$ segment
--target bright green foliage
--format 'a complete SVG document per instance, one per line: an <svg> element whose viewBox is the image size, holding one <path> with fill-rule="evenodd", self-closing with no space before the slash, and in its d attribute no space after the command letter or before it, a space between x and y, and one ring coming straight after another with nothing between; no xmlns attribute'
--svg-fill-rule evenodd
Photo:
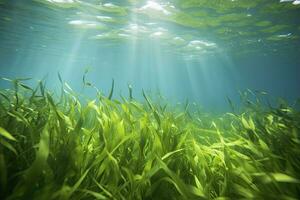
<svg viewBox="0 0 300 200"><path fill-rule="evenodd" d="M122 102L112 99L113 87L108 97L101 95L97 89L97 100L83 101L66 83L62 87L62 92L59 98L46 89L41 81L35 90L23 84L22 80L11 81L14 85L14 89L1 91L0 112L0 187L1 199L61 200L96 199L136 200L141 199L290 199L297 199L300 195L300 150L299 146L300 114L298 110L282 103L278 109L262 105L261 94L257 94L254 104L248 96L252 92L240 94L245 105L240 114L229 99L231 106L235 112L216 117L209 117L192 111L187 103L181 112L156 104L143 92L145 103L140 103L134 100L130 85L128 101L123 98Z"/></svg>

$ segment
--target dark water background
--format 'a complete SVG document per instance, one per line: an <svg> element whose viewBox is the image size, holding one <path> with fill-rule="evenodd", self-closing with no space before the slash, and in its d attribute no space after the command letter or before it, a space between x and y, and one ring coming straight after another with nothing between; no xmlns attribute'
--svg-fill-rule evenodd
<svg viewBox="0 0 300 200"><path fill-rule="evenodd" d="M295 101L300 95L300 7L287 2L274 16L268 13L259 17L274 18L273 25L282 24L287 24L287 26L269 33L258 32L260 27L247 25L231 29L233 34L239 30L245 30L248 34L224 38L215 30L230 26L229 24L240 22L236 18L230 19L216 27L198 28L171 22L163 18L156 19L151 16L133 16L128 13L124 16L106 11L100 11L87 7L64 8L35 1L0 1L0 76L9 78L26 77L34 78L29 83L30 85L46 76L47 86L54 89L59 85L57 71L62 77L75 91L82 92L82 77L85 70L89 69L87 79L106 94L110 91L111 79L114 79L116 88L113 96L117 98L120 94L127 96L127 84L132 84L135 97L140 98L142 88L155 95L159 92L173 103L186 101L197 102L209 111L228 111L226 96L230 97L236 103L240 102L238 91L247 89L265 91L273 98L281 97L291 102ZM120 30L130 24L133 19L135 23L157 22L160 26L172 31L173 38L177 35L183 38L188 33L186 44L203 36L204 41L211 41L218 46L206 52L185 51L185 45L170 45L170 39L165 37L152 39L148 36L154 33L146 33L135 40L130 34L128 39L110 38L99 40L93 39L94 35L116 30ZM85 12L92 15L102 15L114 17L123 23L107 24L105 30L100 27L93 29L89 25L78 28L68 22L76 20L80 14ZM111 2L122 7L141 7L148 2L141 1L133 5L129 4L124 5L119 1L102 1L107 3ZM85 89L85 93L91 97L95 92L91 89ZM3 89L8 86L7 82L1 80L0 85ZM283 6L279 1L268 1L276 5ZM254 10L260 6L258 5L248 11L255 15ZM93 5L100 2L92 1L84 1ZM236 13L236 10L226 10L227 13ZM277 21L277 17L282 16L282 21ZM246 43L255 39L256 43ZM222 14L218 17L222 20Z"/></svg>

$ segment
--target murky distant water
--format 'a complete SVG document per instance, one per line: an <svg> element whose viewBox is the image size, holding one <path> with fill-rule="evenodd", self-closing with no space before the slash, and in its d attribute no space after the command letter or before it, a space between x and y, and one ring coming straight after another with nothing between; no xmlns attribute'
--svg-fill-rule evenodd
<svg viewBox="0 0 300 200"><path fill-rule="evenodd" d="M200 103L206 108L217 111L227 109L226 95L238 102L238 90L250 89L267 91L271 96L285 98L292 101L300 96L300 1L259 0L255 1L235 0L214 1L210 0L195 1L191 0L152 1L126 0L119 1L73 0L0 0L0 77L33 77L36 81L46 76L49 88L58 85L57 72L77 91L82 91L82 77L85 70L90 69L87 78L105 93L108 93L112 78L116 83L115 97L127 94L127 84L133 85L134 95L141 96L141 89L155 93L161 93L173 102L182 101L186 99ZM0 85L4 87L6 83L2 81ZM86 92L92 94L92 89Z"/></svg>

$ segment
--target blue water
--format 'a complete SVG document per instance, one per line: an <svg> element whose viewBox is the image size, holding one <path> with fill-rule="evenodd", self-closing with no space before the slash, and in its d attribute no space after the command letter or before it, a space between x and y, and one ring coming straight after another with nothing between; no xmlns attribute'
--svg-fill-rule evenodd
<svg viewBox="0 0 300 200"><path fill-rule="evenodd" d="M226 98L230 97L235 103L239 102L239 92L248 89L268 92L270 98L284 98L291 102L295 101L300 95L300 6L293 2L259 1L255 5L236 2L242 5L236 9L230 6L229 1L224 1L224 9L217 4L208 3L201 5L193 5L193 1L137 1L133 4L128 1L91 1L46 1L0 0L0 76L9 78L26 77L34 78L28 83L33 85L37 81L45 78L48 88L58 88L59 82L57 75L58 71L64 80L76 91L83 92L92 99L95 92L92 88L83 88L82 78L85 71L89 69L86 78L105 94L109 93L112 79L116 80L114 98L127 95L127 84L133 85L134 97L141 98L142 89L154 96L160 94L173 103L188 101L199 103L205 110L220 112L230 110ZM199 16L199 23L204 16L203 26L192 20ZM1 81L0 85L3 89L8 86L7 82ZM271 12L268 8L274 8Z"/></svg>

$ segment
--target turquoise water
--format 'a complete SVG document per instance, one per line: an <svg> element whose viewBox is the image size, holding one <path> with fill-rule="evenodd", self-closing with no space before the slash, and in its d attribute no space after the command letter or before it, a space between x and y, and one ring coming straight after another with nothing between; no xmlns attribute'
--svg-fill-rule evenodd
<svg viewBox="0 0 300 200"><path fill-rule="evenodd" d="M9 78L26 77L34 78L28 84L32 84L38 80L45 78L49 87L57 88L59 84L57 73L75 90L90 95L95 94L93 89L83 89L82 77L87 69L86 78L104 93L109 93L112 79L116 80L114 98L127 94L127 84L132 85L135 98L142 98L141 91L143 89L154 96L160 94L173 103L187 100L198 103L208 110L215 111L223 111L228 109L226 98L228 96L235 102L239 101L239 92L247 89L265 91L273 98L282 97L293 103L300 95L300 1L256 0L188 0L153 1L127 0L129 1L74 0L0 0L0 76ZM4 87L9 83L1 81L0 85Z"/></svg>

